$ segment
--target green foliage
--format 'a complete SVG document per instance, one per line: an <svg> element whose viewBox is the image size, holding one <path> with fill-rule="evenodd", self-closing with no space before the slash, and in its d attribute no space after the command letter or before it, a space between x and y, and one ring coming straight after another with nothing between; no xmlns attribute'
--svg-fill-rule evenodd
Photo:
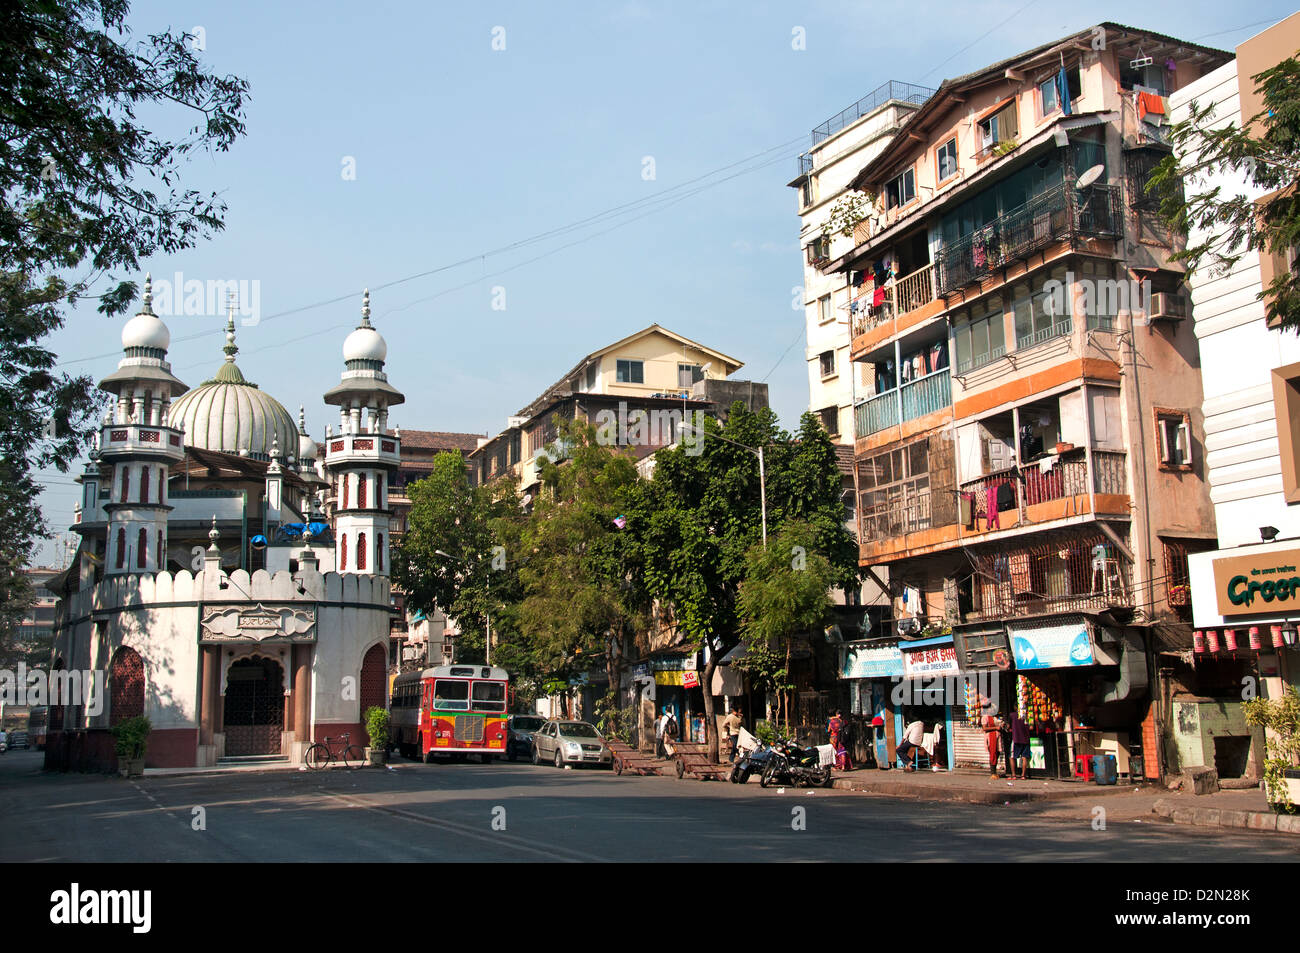
<svg viewBox="0 0 1300 953"><path fill-rule="evenodd" d="M0 6L0 71L4 75L3 135L0 139L0 349L0 523L0 568L28 563L36 539L44 533L34 470L51 467L64 472L85 446L95 427L100 401L90 377L57 372L57 356L41 342L64 324L65 311L86 298L97 298L100 313L122 314L137 295L134 281L115 279L113 272L135 273L142 257L185 250L222 227L225 208L218 195L178 188L182 166L194 152L226 150L245 131L242 120L248 85L241 78L208 74L185 35L166 31L133 40L125 25L127 0L19 0ZM177 138L162 137L151 129L178 128ZM11 593L0 581L0 605ZM137 112L149 115L148 128L137 119ZM106 278L108 285L92 295L95 284Z"/></svg>
<svg viewBox="0 0 1300 953"><path fill-rule="evenodd" d="M366 726L366 730L370 740L370 748L387 751L390 741L390 717L387 710L373 705L365 711L364 715Z"/></svg>
<svg viewBox="0 0 1300 953"><path fill-rule="evenodd" d="M633 706L619 707L617 703L617 692L612 690L596 702L595 707L597 716L596 727L607 740L613 740L629 745L633 744L637 722L637 708Z"/></svg>
<svg viewBox="0 0 1300 953"><path fill-rule="evenodd" d="M768 720L761 719L756 722L754 734L759 741L768 746L774 745L786 738L781 731L778 725Z"/></svg>
<svg viewBox="0 0 1300 953"><path fill-rule="evenodd" d="M839 197L830 207L823 232L826 236L840 236L852 239L856 227L866 219L876 198L869 193L856 190L849 190Z"/></svg>
<svg viewBox="0 0 1300 953"><path fill-rule="evenodd" d="M1261 111L1238 124L1218 122L1214 106L1191 102L1188 117L1168 128L1167 140L1175 152L1158 164L1145 189L1160 199L1160 214L1169 226L1183 233L1197 232L1190 244L1172 257L1185 263L1191 272L1208 266L1220 274L1230 270L1248 250L1287 256L1300 244L1300 97L1300 62L1294 56L1252 77L1263 104ZM1285 327L1300 333L1300 274L1287 267L1257 296L1267 302L1267 317ZM1259 203L1244 193L1248 184L1254 195L1278 194L1271 201Z"/></svg>
<svg viewBox="0 0 1300 953"><path fill-rule="evenodd" d="M996 157L1004 156L1018 148L1018 141L1013 140L1005 140L998 143L992 148L992 154Z"/></svg>
<svg viewBox="0 0 1300 953"><path fill-rule="evenodd" d="M119 758L130 760L144 758L148 739L152 729L150 720L143 716L135 716L121 721L110 729L115 742L115 752Z"/></svg>
<svg viewBox="0 0 1300 953"><path fill-rule="evenodd" d="M1287 788L1284 772L1300 763L1300 697L1294 687L1288 687L1281 697L1273 700L1257 698L1244 702L1243 708L1247 724L1253 727L1264 727L1268 733L1266 738L1265 780L1269 802L1293 807Z"/></svg>
<svg viewBox="0 0 1300 953"><path fill-rule="evenodd" d="M828 590L834 580L834 571L826 557L815 550L816 534L810 524L789 519L770 537L768 545L751 547L746 557L746 575L739 588L737 605L742 634L751 652L758 645L783 645L793 635L818 629L831 619L832 611Z"/></svg>
<svg viewBox="0 0 1300 953"><path fill-rule="evenodd" d="M458 662L483 662L486 626L489 615L498 641L508 632L511 620L506 608L517 601L519 585L515 562L509 548L500 548L511 527L522 519L514 486L502 480L487 486L472 486L463 456L458 451L436 455L430 474L407 488L412 503L407 530L394 547L392 558L393 583L407 593L407 607L430 614L439 608L462 627L456 649Z"/></svg>

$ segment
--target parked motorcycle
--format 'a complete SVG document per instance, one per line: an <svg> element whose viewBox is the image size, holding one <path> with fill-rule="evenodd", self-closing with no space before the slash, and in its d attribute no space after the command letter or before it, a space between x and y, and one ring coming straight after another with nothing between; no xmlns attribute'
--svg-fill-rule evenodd
<svg viewBox="0 0 1300 953"><path fill-rule="evenodd" d="M746 783L752 774L757 773L761 779L763 771L772 755L772 748L759 742L756 747L747 749L739 749L731 772L730 779L733 783Z"/></svg>
<svg viewBox="0 0 1300 953"><path fill-rule="evenodd" d="M795 787L831 786L832 778L831 766L821 766L819 751L814 747L803 747L790 741L774 746L760 776L760 785L765 788L777 784L788 784Z"/></svg>

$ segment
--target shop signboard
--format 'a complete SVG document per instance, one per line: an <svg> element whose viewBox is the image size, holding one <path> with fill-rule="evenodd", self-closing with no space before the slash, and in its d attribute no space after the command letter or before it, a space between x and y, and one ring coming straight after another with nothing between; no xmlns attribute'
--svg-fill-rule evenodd
<svg viewBox="0 0 1300 953"><path fill-rule="evenodd" d="M697 671L688 670L683 672L682 685L686 688L695 688L699 686L699 680Z"/></svg>
<svg viewBox="0 0 1300 953"><path fill-rule="evenodd" d="M1015 666L1020 670L1040 670L1093 665L1096 661L1087 622L1082 617L1057 624L1019 627L1009 626Z"/></svg>
<svg viewBox="0 0 1300 953"><path fill-rule="evenodd" d="M845 646L841 677L845 679L886 678L903 677L903 663L901 650L897 644L881 645L851 644Z"/></svg>
<svg viewBox="0 0 1300 953"><path fill-rule="evenodd" d="M903 653L903 661L904 677L911 679L955 675L960 671L955 646L950 644L911 649Z"/></svg>
<svg viewBox="0 0 1300 953"><path fill-rule="evenodd" d="M1213 575L1218 611L1222 617L1275 613L1300 612L1300 550L1288 549L1217 559L1213 560Z"/></svg>

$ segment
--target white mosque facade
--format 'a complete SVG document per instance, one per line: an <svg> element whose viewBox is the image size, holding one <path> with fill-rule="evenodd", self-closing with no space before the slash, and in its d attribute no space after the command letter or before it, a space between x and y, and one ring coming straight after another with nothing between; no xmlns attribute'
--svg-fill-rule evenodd
<svg viewBox="0 0 1300 953"><path fill-rule="evenodd" d="M404 400L385 375L386 343L370 323L367 292L360 325L345 339L342 381L323 398L340 409L338 432L327 426L323 446L310 439L301 408L298 420L239 371L233 317L227 322L225 360L213 378L191 390L174 376L167 361L170 332L152 310L148 278L141 311L122 328L123 359L99 386L115 396L83 474L76 525L81 540L72 567L50 584L60 592L52 666L57 669L107 673L103 700L51 708L47 745L48 768L110 771L116 762L110 728L124 718L145 714L152 724L146 767L179 767L276 760L299 762L310 743L347 734L352 744L365 745L364 711L387 703L391 623L395 615L389 581L389 481L400 460L400 433L389 425L389 409Z"/></svg>

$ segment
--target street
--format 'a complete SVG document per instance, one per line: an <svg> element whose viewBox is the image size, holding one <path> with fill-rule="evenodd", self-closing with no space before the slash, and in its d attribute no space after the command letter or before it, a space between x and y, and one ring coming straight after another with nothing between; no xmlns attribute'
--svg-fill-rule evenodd
<svg viewBox="0 0 1300 953"><path fill-rule="evenodd" d="M614 776L610 771L566 770L512 763L428 765L399 761L393 769L247 772L150 777L129 781L111 776L45 773L40 752L14 751L0 758L0 861L76 862L457 861L942 861L1165 862L1282 861L1299 856L1290 837L1202 830L1119 817L1103 831L1092 830L1085 805L1064 811L931 803L824 790L762 790L755 781L746 786L652 777Z"/></svg>

